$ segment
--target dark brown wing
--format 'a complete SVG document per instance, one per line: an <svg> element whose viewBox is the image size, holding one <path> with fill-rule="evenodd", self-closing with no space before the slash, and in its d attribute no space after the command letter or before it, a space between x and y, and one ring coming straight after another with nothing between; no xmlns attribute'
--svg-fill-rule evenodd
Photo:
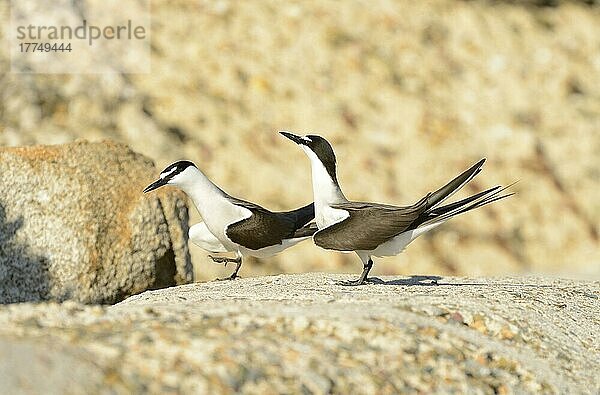
<svg viewBox="0 0 600 395"><path fill-rule="evenodd" d="M413 206L399 207L380 204L352 202L332 205L332 207L348 211L349 217L342 221L315 233L313 237L315 244L323 248L342 251L373 250L382 244L410 228L411 224L426 210L427 197L425 197Z"/></svg>
<svg viewBox="0 0 600 395"><path fill-rule="evenodd" d="M299 209L287 212L272 212L264 208L253 203L244 201L232 197L228 198L235 204L246 208L252 212L252 215L248 218L229 225L225 231L226 235L230 240L247 248L255 250L274 245L281 244L283 240L298 237L303 237L310 236L312 233L305 235L306 231L302 232L302 236L295 236L296 231L300 229L309 221L308 217L314 218L314 206L310 204Z"/></svg>

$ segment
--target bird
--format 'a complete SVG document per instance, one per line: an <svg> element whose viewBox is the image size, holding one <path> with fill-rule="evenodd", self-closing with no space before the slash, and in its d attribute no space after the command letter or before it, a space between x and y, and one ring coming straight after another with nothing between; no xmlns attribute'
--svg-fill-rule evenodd
<svg viewBox="0 0 600 395"><path fill-rule="evenodd" d="M209 256L214 262L226 264L232 262L236 264L234 271L230 276L219 280L237 279L244 255L261 258L274 255L310 237L317 229L316 224L311 222L314 218L314 207L313 202L295 210L283 212L272 212L256 204L236 198L228 194L216 185L191 161L181 160L166 167L160 174L158 179L146 187L142 192L147 193L166 185L172 185L184 191L191 199L202 217L203 222L192 226L189 231L190 240L202 248L214 253L231 252L235 253L235 258Z"/></svg>
<svg viewBox="0 0 600 395"><path fill-rule="evenodd" d="M429 193L411 206L395 206L386 204L348 201L342 191L337 180L335 154L331 145L325 138L315 135L299 136L286 131L280 131L281 134L299 145L310 159L315 210L315 221L318 229L313 235L313 242L321 248L346 252L355 252L360 258L363 264L363 271L358 279L343 282L344 285L360 285L373 281L368 275L373 265L372 257L394 256L400 254L417 237L435 228L455 216L513 195L513 193L502 194L509 187L495 186L456 202L444 205L440 204L447 199L474 178L481 171L486 158L482 159L439 189Z"/></svg>

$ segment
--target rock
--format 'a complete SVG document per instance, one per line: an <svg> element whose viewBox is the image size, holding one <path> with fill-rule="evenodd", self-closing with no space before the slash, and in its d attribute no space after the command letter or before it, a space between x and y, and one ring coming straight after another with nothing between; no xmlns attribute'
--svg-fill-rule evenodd
<svg viewBox="0 0 600 395"><path fill-rule="evenodd" d="M105 373L99 372L89 352L67 344L54 344L50 341L41 339L32 341L28 339L24 341L16 339L2 338L0 342L0 380L2 387L13 393L48 394L55 394L68 393L72 394L97 393L100 389L104 379Z"/></svg>
<svg viewBox="0 0 600 395"><path fill-rule="evenodd" d="M150 195L142 195L142 189L156 176L157 171L150 160L120 144L109 142L96 143L76 142L67 145L0 148L0 303L31 301L72 299L83 303L112 303L144 290L186 283L192 281L192 270L187 244L188 213L183 193L165 188Z"/></svg>
<svg viewBox="0 0 600 395"><path fill-rule="evenodd" d="M229 282L198 283L144 292L111 307L65 305L53 303L0 306L0 384L5 392L17 392L25 388L39 388L38 379L26 373L46 370L48 377L68 377L72 366L77 366L73 384L90 392L99 387L108 392L297 393L407 393L598 393L600 386L596 374L600 368L597 309L600 283L538 277L516 278L438 278L438 285L422 281L424 277L398 278L382 277L382 283L350 288L335 283L350 276L313 274L250 278ZM56 383L47 379L43 391L61 390L66 379ZM95 375L84 376L90 360L96 364ZM37 358L45 353L55 364Z"/></svg>

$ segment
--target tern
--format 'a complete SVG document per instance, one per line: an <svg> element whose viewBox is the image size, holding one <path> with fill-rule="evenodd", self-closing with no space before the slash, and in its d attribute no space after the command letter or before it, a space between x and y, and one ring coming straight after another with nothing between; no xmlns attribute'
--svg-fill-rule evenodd
<svg viewBox="0 0 600 395"><path fill-rule="evenodd" d="M212 182L192 162L183 160L173 163L164 169L157 180L145 188L143 192L147 193L165 185L175 186L182 190L190 197L203 219L203 223L192 226L189 231L190 240L202 248L214 253L231 252L236 253L236 258L216 257L209 255L212 260L218 263L232 262L236 264L234 271L227 279L236 279L242 263L243 256L266 257L276 254L312 236L317 229L315 223L310 223L314 218L314 205L311 203L295 210L284 212L272 212L256 204L235 198L229 195Z"/></svg>
<svg viewBox="0 0 600 395"><path fill-rule="evenodd" d="M300 146L310 159L315 210L315 220L318 230L313 236L314 243L321 248L346 252L355 252L360 258L363 264L363 270L359 278L345 283L345 285L360 285L370 280L367 277L373 265L372 257L395 256L404 250L410 242L455 216L510 196L512 193L501 195L508 187L496 186L456 202L441 206L440 204L470 181L481 171L485 158L481 160L436 191L428 194L412 205L399 207L385 204L348 201L342 192L336 176L336 158L330 143L322 137L314 135L300 136L284 131L279 132Z"/></svg>

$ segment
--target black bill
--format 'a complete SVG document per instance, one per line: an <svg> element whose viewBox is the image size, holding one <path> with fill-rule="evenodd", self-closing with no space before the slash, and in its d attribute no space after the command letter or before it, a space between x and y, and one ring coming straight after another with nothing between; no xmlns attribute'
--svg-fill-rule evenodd
<svg viewBox="0 0 600 395"><path fill-rule="evenodd" d="M308 141L304 138L288 132L282 131L278 132L285 137L289 139L298 144L307 145Z"/></svg>
<svg viewBox="0 0 600 395"><path fill-rule="evenodd" d="M145 193L152 191L162 186L166 185L168 180L166 179L158 179L158 180L147 186L143 191Z"/></svg>

